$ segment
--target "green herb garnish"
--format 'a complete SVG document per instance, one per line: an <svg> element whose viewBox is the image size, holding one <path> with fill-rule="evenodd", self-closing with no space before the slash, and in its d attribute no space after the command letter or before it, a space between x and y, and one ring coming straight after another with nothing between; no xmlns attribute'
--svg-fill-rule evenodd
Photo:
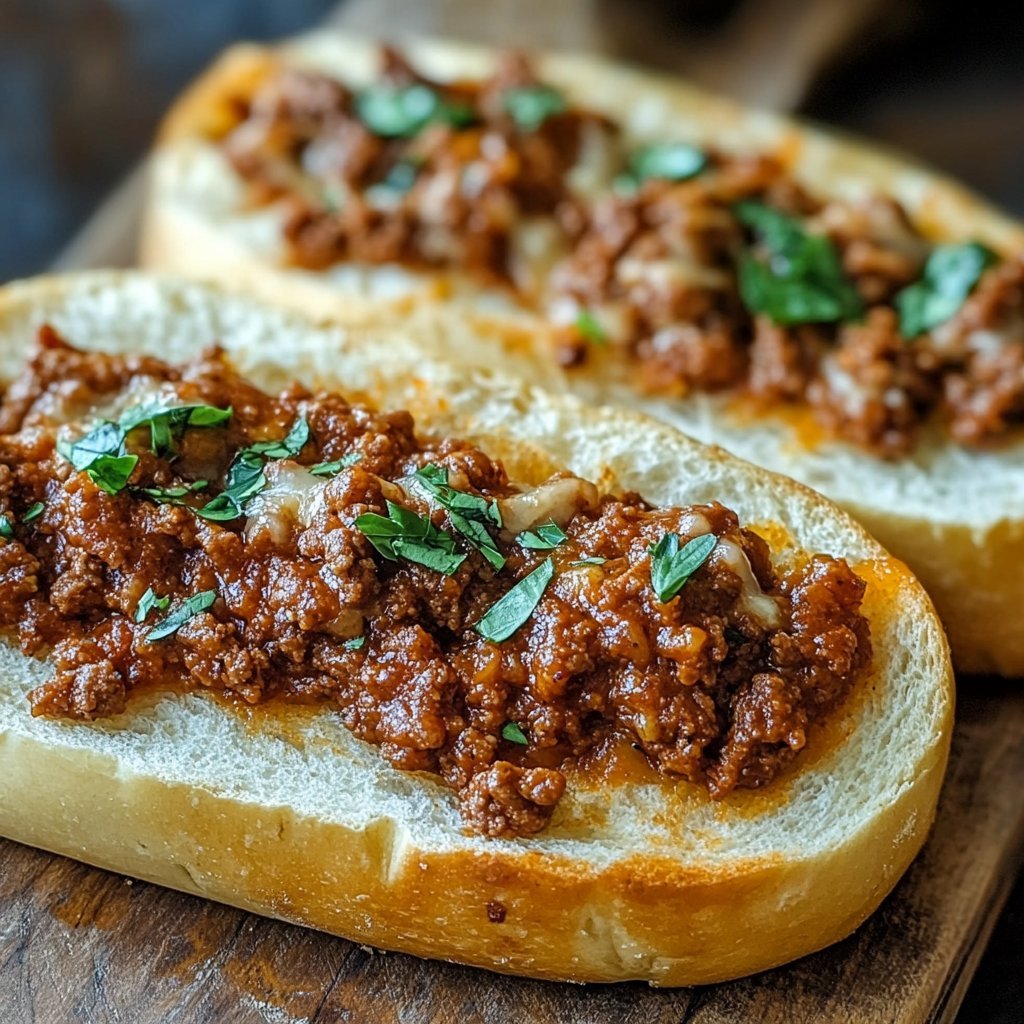
<svg viewBox="0 0 1024 1024"><path fill-rule="evenodd" d="M564 113L567 109L567 102L562 94L549 86L543 85L526 86L510 88L504 92L503 101L505 110L521 130L528 132L536 131L549 117Z"/></svg>
<svg viewBox="0 0 1024 1024"><path fill-rule="evenodd" d="M136 623L143 623L151 610L156 609L160 611L165 611L168 607L170 603L170 596L159 597L150 586L142 596L139 601L135 612L133 618Z"/></svg>
<svg viewBox="0 0 1024 1024"><path fill-rule="evenodd" d="M187 598L175 608L156 626L146 636L146 642L150 643L170 636L177 632L183 625L196 616L208 610L215 602L217 598L217 590L207 590Z"/></svg>
<svg viewBox="0 0 1024 1024"><path fill-rule="evenodd" d="M173 452L175 443L187 427L206 427L219 426L231 418L232 408L223 409L207 405L166 406L158 402L148 402L131 407L123 412L119 420L118 427L124 436L139 427L150 426L151 451L161 457Z"/></svg>
<svg viewBox="0 0 1024 1024"><path fill-rule="evenodd" d="M664 604L673 599L696 571L704 564L717 544L717 537L713 534L706 534L693 538L680 549L680 536L675 533L666 533L657 544L650 548L651 560L651 582L659 601Z"/></svg>
<svg viewBox="0 0 1024 1024"><path fill-rule="evenodd" d="M10 517L5 514L0 516L0 537L6 540L12 539L14 536L14 528Z"/></svg>
<svg viewBox="0 0 1024 1024"><path fill-rule="evenodd" d="M845 276L837 250L825 235L809 235L797 221L763 204L753 201L742 201L733 208L740 221L755 232L767 253L767 260L751 255L742 257L739 267L739 284L741 296L749 311L766 315L778 324L822 323L853 319L863 314L863 303L853 283Z"/></svg>
<svg viewBox="0 0 1024 1024"><path fill-rule="evenodd" d="M311 466L308 471L312 474L318 476L334 476L342 470L352 466L361 461L363 457L363 453L359 452L353 452L347 454L340 459L328 462L324 462Z"/></svg>
<svg viewBox="0 0 1024 1024"><path fill-rule="evenodd" d="M282 440L257 442L237 452L228 470L223 491L201 507L191 508L196 515L210 521L223 522L233 520L245 515L245 506L249 499L264 489L267 483L264 469L266 461L292 458L297 455L308 441L310 436L310 429L305 417L299 417Z"/></svg>
<svg viewBox="0 0 1024 1024"><path fill-rule="evenodd" d="M676 182L683 181L695 176L705 169L708 161L705 153L695 146L684 142L656 143L642 147L631 154L628 163L630 176L637 182L642 182L652 178Z"/></svg>
<svg viewBox="0 0 1024 1024"><path fill-rule="evenodd" d="M497 572L504 567L506 560L488 531L488 524L501 528L502 522L500 511L495 501L453 488L448 483L448 471L437 464L429 464L412 474L412 478L442 507L448 512L452 526L477 550L482 554Z"/></svg>
<svg viewBox="0 0 1024 1024"><path fill-rule="evenodd" d="M39 518L42 514L45 508L45 503L37 501L28 507L28 508L23 514L21 520L23 524L28 524Z"/></svg>
<svg viewBox="0 0 1024 1024"><path fill-rule="evenodd" d="M383 179L371 185L367 191L368 195L378 191L388 197L394 197L401 196L410 191L415 183L424 161L406 157L399 160L392 166Z"/></svg>
<svg viewBox="0 0 1024 1024"><path fill-rule="evenodd" d="M529 618L540 601L547 586L554 574L553 562L549 557L513 587L491 607L475 625L475 631L489 641L501 642L512 636Z"/></svg>
<svg viewBox="0 0 1024 1024"><path fill-rule="evenodd" d="M466 559L466 555L457 551L454 536L437 528L429 519L403 507L387 501L388 518L375 513L366 513L356 519L354 525L362 532L381 555L392 561L403 559L420 564L448 576L452 575Z"/></svg>
<svg viewBox="0 0 1024 1024"><path fill-rule="evenodd" d="M900 315L900 332L908 340L947 321L960 309L986 269L996 261L996 254L980 243L972 242L963 244L940 245L932 251L924 267L922 278L899 292L894 299Z"/></svg>
<svg viewBox="0 0 1024 1024"><path fill-rule="evenodd" d="M510 742L524 746L528 745L528 739L520 725L511 721L505 724L502 728L501 733L502 738Z"/></svg>
<svg viewBox="0 0 1024 1024"><path fill-rule="evenodd" d="M351 638L344 642L343 647L348 650L353 651L363 648L366 642L366 635L362 635L357 637Z"/></svg>
<svg viewBox="0 0 1024 1024"><path fill-rule="evenodd" d="M138 462L138 456L126 453L125 435L118 425L105 420L73 444L60 439L57 444L57 451L79 471L84 471L96 485L109 494L114 495L122 491Z"/></svg>
<svg viewBox="0 0 1024 1024"><path fill-rule="evenodd" d="M607 562L606 558L599 556L588 556L588 557L572 562L571 567L601 566Z"/></svg>
<svg viewBox="0 0 1024 1024"><path fill-rule="evenodd" d="M190 483L167 488L161 487L137 487L132 489L134 493L148 497L160 504L175 504L180 505L185 504L182 500L188 495L205 489L208 485L208 480L198 480Z"/></svg>
<svg viewBox="0 0 1024 1024"><path fill-rule="evenodd" d="M559 525L552 520L540 525L533 531L525 531L516 536L516 543L525 548L537 550L550 550L567 541L568 537Z"/></svg>
<svg viewBox="0 0 1024 1024"><path fill-rule="evenodd" d="M607 333L593 313L585 309L581 309L578 313L575 322L575 328L578 334L588 341L598 345L603 345L607 343L608 339Z"/></svg>
<svg viewBox="0 0 1024 1024"><path fill-rule="evenodd" d="M404 87L376 86L362 90L356 97L356 111L360 119L374 134L388 138L407 138L417 135L428 123L445 123L459 129L473 123L476 117L472 107L466 104L446 101L434 90L423 84L418 83Z"/></svg>

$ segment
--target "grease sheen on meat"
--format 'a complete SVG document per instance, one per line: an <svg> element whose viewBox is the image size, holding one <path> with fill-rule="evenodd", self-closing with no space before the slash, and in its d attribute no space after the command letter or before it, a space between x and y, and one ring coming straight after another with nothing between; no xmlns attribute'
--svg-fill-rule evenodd
<svg viewBox="0 0 1024 1024"><path fill-rule="evenodd" d="M419 435L408 413L379 411L297 385L270 396L238 377L217 348L180 367L153 358L78 351L46 327L23 375L9 386L0 410L0 512L11 526L0 546L0 621L27 653L52 659L53 677L29 695L34 714L89 720L122 712L138 688L209 689L245 705L284 700L322 706L399 769L433 772L457 791L467 827L490 836L530 834L544 828L570 779L601 749L632 743L664 777L706 785L714 797L770 782L800 751L810 730L842 701L870 661L869 625L859 610L865 584L844 561L821 554L784 567L773 565L768 545L719 503L683 508L653 508L637 494L599 495L593 485L564 473L526 488L509 480L502 464L464 441ZM156 395L166 408L203 404L233 411L219 425L181 428L170 452L156 455L148 427L128 432L124 450L138 457L126 486L110 494L59 452L94 425ZM366 513L387 514L389 501L428 518L465 558L449 576L406 559L385 559L355 522ZM285 437L302 420L310 433L292 458L265 457L261 487L235 519L212 522L195 513L218 495L238 451ZM432 464L458 493L496 504L504 524L488 526L492 546L506 561L500 571L462 536L449 513L410 477ZM651 585L651 548L671 532L686 540L714 533L715 547L677 595L662 603ZM534 606L507 640L489 640L475 628L493 604L549 558L553 576ZM554 522L566 537L550 550L529 550L512 536ZM214 595L160 639L149 634L192 597ZM178 488L207 480L170 504L141 489ZM334 460L345 464L320 477L310 468ZM140 615L147 591L164 604ZM36 502L43 512L23 521Z"/></svg>

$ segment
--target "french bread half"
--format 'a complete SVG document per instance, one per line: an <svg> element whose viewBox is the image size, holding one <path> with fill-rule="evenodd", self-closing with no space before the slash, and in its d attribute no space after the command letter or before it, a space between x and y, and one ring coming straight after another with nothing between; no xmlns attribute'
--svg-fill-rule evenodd
<svg viewBox="0 0 1024 1024"><path fill-rule="evenodd" d="M145 265L255 289L262 297L349 323L421 319L409 335L444 359L478 367L498 366L550 389L575 391L589 401L630 406L821 491L856 517L883 545L908 563L929 591L948 630L955 662L962 671L1024 675L1024 634L1017 628L1016 610L1024 600L1024 577L1006 568L1024 561L1024 451L1019 442L967 449L934 431L906 455L889 461L807 430L807 420L784 413L747 410L735 397L694 393L685 398L664 398L638 392L628 363L607 351L593 353L584 366L566 373L554 362L547 324L500 294L453 274L425 274L394 266L372 267L343 262L321 273L285 266L279 214L273 207L245 208L242 184L211 137L221 130L228 98L245 91L276 62L330 74L355 85L372 81L377 69L378 44L326 32L298 38L275 50L245 45L228 51L170 113L156 152L142 247ZM1024 229L952 181L866 144L738 105L671 79L585 56L555 55L537 58L538 73L576 102L611 116L635 144L662 139L686 140L727 152L781 153L793 178L817 195L853 200L875 193L895 198L932 242L978 240L1006 256L1024 247ZM405 48L415 66L441 80L479 77L494 71L496 52L449 42L414 41Z"/></svg>
<svg viewBox="0 0 1024 1024"><path fill-rule="evenodd" d="M25 693L51 672L47 664L0 645L0 835L120 872L374 945L528 976L579 981L645 980L663 986L712 982L761 970L816 950L848 934L875 909L921 848L934 814L950 740L953 680L943 631L922 586L846 515L813 492L630 412L592 409L495 374L424 361L419 346L329 327L202 286L136 274L101 273L16 283L0 292L0 373L8 379L18 370L40 324L48 322L79 347L183 360L216 338L241 372L267 388L296 379L414 412L421 431L462 435L485 446L527 480L563 466L610 489L638 490L653 503L678 504L721 500L768 538L778 559L806 550L842 555L868 583L864 605L874 652L870 675L811 740L794 770L762 791L737 791L716 803L699 785L577 778L544 833L514 840L468 835L460 821L452 793L432 776L395 770L328 712L306 708L244 715L200 694L143 694L114 718L84 723L31 716ZM504 907L503 921L489 920L489 903Z"/></svg>

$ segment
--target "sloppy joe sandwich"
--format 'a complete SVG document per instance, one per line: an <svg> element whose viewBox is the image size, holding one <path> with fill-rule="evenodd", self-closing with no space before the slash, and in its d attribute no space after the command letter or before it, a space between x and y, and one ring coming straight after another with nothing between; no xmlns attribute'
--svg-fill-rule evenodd
<svg viewBox="0 0 1024 1024"><path fill-rule="evenodd" d="M583 56L524 57L446 43L414 42L402 51L323 32L273 49L240 46L229 51L171 112L157 150L142 253L149 265L251 286L281 301L352 323L415 314L428 323L409 332L453 361L492 367L593 399L633 406L822 491L850 511L920 576L944 617L958 666L971 671L1024 672L1024 637L1015 622L1024 580L1000 568L1024 557L1020 429L1024 419L1024 268L1021 229L954 184L891 155L707 95L678 82Z"/></svg>
<svg viewBox="0 0 1024 1024"><path fill-rule="evenodd" d="M877 906L921 847L935 810L949 743L952 674L942 629L921 585L854 522L820 496L634 413L594 409L487 372L423 360L416 344L313 323L213 289L144 275L106 273L28 282L0 291L0 366L8 382L0 408L0 834L116 870L375 945L537 977L679 985L731 978L789 960L844 937Z"/></svg>

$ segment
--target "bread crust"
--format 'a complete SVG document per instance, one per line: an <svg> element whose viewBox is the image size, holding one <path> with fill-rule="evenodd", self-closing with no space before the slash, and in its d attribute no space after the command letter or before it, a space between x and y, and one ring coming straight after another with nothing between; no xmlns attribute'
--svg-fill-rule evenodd
<svg viewBox="0 0 1024 1024"><path fill-rule="evenodd" d="M413 278L398 299L383 299L373 284L379 277L370 267L343 275L282 267L275 232L264 232L258 241L227 230L227 211L212 212L182 190L183 171L224 95L244 85L253 63L283 60L359 78L372 74L376 43L333 33L314 33L272 50L247 47L229 49L168 117L158 148L141 249L144 265L246 288L270 300L349 323L391 324L420 338L437 337L433 350L446 359L480 366L503 365L507 371L549 388L575 391L596 402L618 402L651 413L705 442L721 444L741 456L811 484L852 513L887 547L907 562L932 594L947 629L958 670L1024 677L1024 636L1017 626L1018 610L1024 602L1024 576L1005 570L1024 557L1024 445L1017 443L962 459L948 442L939 451L887 463L839 442L818 440L810 451L801 432L772 411L733 421L729 400L705 395L670 402L640 395L628 381L628 366L597 360L568 376L557 369L548 355L543 326L521 311L485 315L453 277ZM793 176L813 190L850 198L875 189L895 197L934 241L972 238L1005 253L1024 248L1024 228L958 184L903 157L853 139L743 107L673 79L581 55L540 56L539 73L572 96L619 119L636 138L678 137L735 151L759 149L780 153ZM441 78L487 73L496 54L484 48L430 40L408 44L413 62ZM411 310L444 326L408 328ZM474 330L467 329L468 313L478 313ZM523 326L534 336L523 345Z"/></svg>
<svg viewBox="0 0 1024 1024"><path fill-rule="evenodd" d="M478 440L528 478L562 465L611 487L639 490L658 503L720 499L761 530L777 553L822 549L849 559L868 582L865 604L875 651L872 672L828 725L815 732L793 770L763 791L741 791L713 804L701 786L575 777L548 830L532 839L490 840L463 831L452 794L434 778L396 771L327 711L299 707L243 716L205 695L139 697L122 716L89 724L32 718L24 693L47 674L46 666L0 644L0 834L90 863L374 945L536 977L582 981L644 980L666 986L722 981L773 966L840 940L874 910L920 849L934 815L949 745L953 692L948 650L930 601L916 580L848 517L809 489L704 446L641 416L550 396L506 377L421 361L411 375L414 344L381 361L368 336L310 321L211 289L144 275L105 273L27 282L0 290L0 374L17 368L39 322L50 322L78 346L155 352L179 360L217 337L243 372L268 387L292 376L411 409L424 429ZM504 909L503 922L488 919L489 902Z"/></svg>

